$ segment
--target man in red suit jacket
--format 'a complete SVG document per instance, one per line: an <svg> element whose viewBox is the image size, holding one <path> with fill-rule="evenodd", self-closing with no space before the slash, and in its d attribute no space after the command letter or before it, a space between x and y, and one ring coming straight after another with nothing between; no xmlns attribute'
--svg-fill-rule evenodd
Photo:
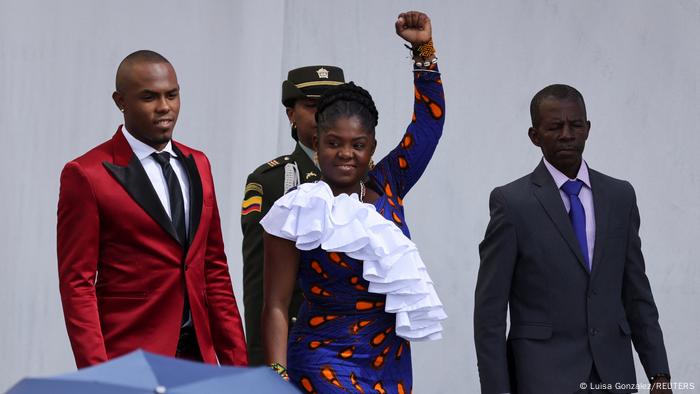
<svg viewBox="0 0 700 394"><path fill-rule="evenodd" d="M111 139L67 164L62 171L58 211L57 241L60 290L67 329L78 368L99 363L139 348L165 355L231 365L247 365L247 354L240 316L236 305L225 254L216 199L209 161L203 153L171 140L180 105L178 81L172 65L163 56L151 51L137 51L125 58L119 66L113 99L124 115L124 123Z"/></svg>

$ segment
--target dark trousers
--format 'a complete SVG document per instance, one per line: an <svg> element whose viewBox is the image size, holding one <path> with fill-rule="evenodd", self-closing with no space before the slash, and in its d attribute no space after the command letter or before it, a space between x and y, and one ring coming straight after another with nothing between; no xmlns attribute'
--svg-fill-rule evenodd
<svg viewBox="0 0 700 394"><path fill-rule="evenodd" d="M594 364L591 367L591 371L587 382L582 382L586 384L586 388L578 390L575 394L605 394L610 392L600 385L602 383L599 375Z"/></svg>
<svg viewBox="0 0 700 394"><path fill-rule="evenodd" d="M194 327L191 325L181 328L180 335L175 356L177 358L201 362L203 361L198 344Z"/></svg>

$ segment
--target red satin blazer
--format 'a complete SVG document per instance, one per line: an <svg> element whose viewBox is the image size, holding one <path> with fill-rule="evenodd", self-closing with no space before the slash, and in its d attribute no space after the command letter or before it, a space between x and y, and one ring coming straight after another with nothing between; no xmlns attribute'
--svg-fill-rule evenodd
<svg viewBox="0 0 700 394"><path fill-rule="evenodd" d="M225 254L213 181L208 160L203 153L173 141L173 146L189 176L190 190L190 221L188 240L180 240L137 157L133 153L120 128L113 138L67 164L61 174L57 232L58 266L61 297L67 329L78 368L99 363L139 348L174 357L179 336L186 288L199 346L204 362L236 365L247 365L247 354L241 320L235 300Z"/></svg>

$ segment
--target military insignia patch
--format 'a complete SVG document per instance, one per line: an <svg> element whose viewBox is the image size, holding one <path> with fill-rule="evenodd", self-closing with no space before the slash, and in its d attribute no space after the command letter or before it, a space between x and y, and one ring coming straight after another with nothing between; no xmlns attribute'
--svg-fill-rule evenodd
<svg viewBox="0 0 700 394"><path fill-rule="evenodd" d="M311 171L305 174L305 179L307 179L308 181L309 178L318 176L315 172Z"/></svg>
<svg viewBox="0 0 700 394"><path fill-rule="evenodd" d="M263 194L263 188L261 184L255 182L251 182L246 185L245 189L244 194L247 194L249 192L254 192L261 195Z"/></svg>
<svg viewBox="0 0 700 394"><path fill-rule="evenodd" d="M324 78L324 79L328 79L329 77L329 71L322 67L315 72L318 74L319 79Z"/></svg>
<svg viewBox="0 0 700 394"><path fill-rule="evenodd" d="M261 212L262 208L262 196L254 196L244 200L242 204L241 215L244 216L253 212Z"/></svg>

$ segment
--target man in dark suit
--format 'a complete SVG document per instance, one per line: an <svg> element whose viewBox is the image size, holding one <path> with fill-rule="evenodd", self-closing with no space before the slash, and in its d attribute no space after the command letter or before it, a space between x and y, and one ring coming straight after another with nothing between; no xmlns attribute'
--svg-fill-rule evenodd
<svg viewBox="0 0 700 394"><path fill-rule="evenodd" d="M248 352L250 365L260 365L265 362L261 334L261 318L263 298L263 229L259 223L275 202L289 190L303 183L319 181L321 173L314 160L315 152L312 148L312 140L317 131L315 117L317 102L321 95L331 87L344 83L343 70L338 67L325 65L316 65L297 68L289 71L287 79L282 83L282 101L291 126L292 137L298 142L292 153L278 157L263 164L250 174L247 179L241 213L243 263L243 283L244 309ZM301 291L298 286L293 295L289 310L290 328L296 319L296 315L303 298Z"/></svg>
<svg viewBox="0 0 700 394"><path fill-rule="evenodd" d="M66 324L77 366L81 368L102 362L139 348L164 355L221 364L247 365L247 357L242 325L235 301L224 249L219 216L209 161L203 153L171 140L180 108L179 87L174 69L168 60L153 51L138 51L126 57L118 68L113 100L124 115L124 122L111 139L66 164L62 172L58 211L57 241L60 290Z"/></svg>
<svg viewBox="0 0 700 394"><path fill-rule="evenodd" d="M544 158L531 174L493 190L490 197L490 221L480 248L481 261L475 295L474 331L482 393L624 393L635 392L636 379L632 351L633 343L648 377L655 385L651 393L667 393L670 374L658 314L646 274L639 235L640 222L634 189L628 182L612 178L589 168L582 156L590 128L583 98L577 90L567 85L550 85L536 94L531 103L532 126L528 134L533 144L541 148ZM506 339L506 312L510 309L510 329Z"/></svg>

